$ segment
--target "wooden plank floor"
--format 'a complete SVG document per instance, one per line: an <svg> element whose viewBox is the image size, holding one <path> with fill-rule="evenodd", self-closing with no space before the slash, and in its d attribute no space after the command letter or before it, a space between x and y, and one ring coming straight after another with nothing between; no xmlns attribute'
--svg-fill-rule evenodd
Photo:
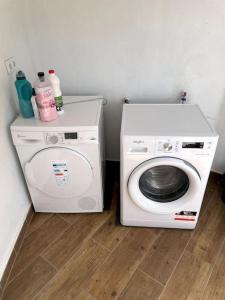
<svg viewBox="0 0 225 300"><path fill-rule="evenodd" d="M25 239L15 262L5 289L3 293L3 299L15 300L52 300L106 300L110 299L129 300L177 300L187 299L218 300L225 299L225 207L220 198L220 187L217 176L211 176L207 188L198 225L194 231L182 230L122 227L119 223L116 211L116 203L119 199L118 175L115 179L112 194L113 202L110 209L101 214L35 214L25 235Z"/></svg>

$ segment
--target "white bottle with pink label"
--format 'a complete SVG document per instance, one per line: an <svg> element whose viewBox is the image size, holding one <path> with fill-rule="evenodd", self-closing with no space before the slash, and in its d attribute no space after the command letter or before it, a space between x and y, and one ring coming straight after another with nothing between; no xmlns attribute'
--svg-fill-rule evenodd
<svg viewBox="0 0 225 300"><path fill-rule="evenodd" d="M52 86L51 88L51 83L47 80L45 80L45 76L44 72L39 72L38 74L39 80L37 80L34 84L34 88L35 90L37 103L40 117L40 120L45 122L54 120L58 117Z"/></svg>

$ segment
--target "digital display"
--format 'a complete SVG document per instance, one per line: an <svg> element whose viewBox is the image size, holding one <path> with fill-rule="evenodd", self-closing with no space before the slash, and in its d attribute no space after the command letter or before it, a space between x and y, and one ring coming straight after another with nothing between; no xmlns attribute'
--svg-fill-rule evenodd
<svg viewBox="0 0 225 300"><path fill-rule="evenodd" d="M77 139L78 137L78 136L77 132L68 132L64 134L65 139Z"/></svg>
<svg viewBox="0 0 225 300"><path fill-rule="evenodd" d="M202 142L192 142L194 143L190 142L183 142L182 144L182 148L197 149L203 149L204 145L204 143Z"/></svg>

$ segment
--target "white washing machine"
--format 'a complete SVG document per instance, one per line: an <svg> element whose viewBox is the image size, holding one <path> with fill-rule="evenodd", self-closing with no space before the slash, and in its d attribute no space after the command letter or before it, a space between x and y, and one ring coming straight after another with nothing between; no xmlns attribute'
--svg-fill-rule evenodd
<svg viewBox="0 0 225 300"><path fill-rule="evenodd" d="M57 120L50 122L42 122L33 118L29 119L18 117L11 126L11 131L14 144L16 148L25 177L32 201L36 212L63 212L68 213L81 212L101 212L103 208L103 136L102 99L94 100L94 97L73 97L64 97L65 107L65 112ZM86 102L88 98L93 100Z"/></svg>
<svg viewBox="0 0 225 300"><path fill-rule="evenodd" d="M193 229L196 225L216 148L218 139L218 135L208 122L197 105L155 104L124 104L123 111L121 134L121 221L122 225L138 226Z"/></svg>

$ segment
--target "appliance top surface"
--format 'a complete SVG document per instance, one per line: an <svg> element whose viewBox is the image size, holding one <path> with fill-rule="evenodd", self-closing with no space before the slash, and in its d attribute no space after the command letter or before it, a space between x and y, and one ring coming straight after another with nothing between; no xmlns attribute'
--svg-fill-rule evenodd
<svg viewBox="0 0 225 300"><path fill-rule="evenodd" d="M25 119L19 115L17 118L12 124L11 127L12 130L26 130L43 131L55 128L70 127L87 127L98 126L99 123L101 106L103 102L101 97L93 97L65 96L63 97L64 103L64 114L60 115L56 120L49 122L43 122L34 118ZM91 101L87 100L91 98Z"/></svg>
<svg viewBox="0 0 225 300"><path fill-rule="evenodd" d="M136 136L180 136L207 137L218 136L215 130L211 126L197 105L181 104L124 104L123 111L122 126L121 131L123 135Z"/></svg>

